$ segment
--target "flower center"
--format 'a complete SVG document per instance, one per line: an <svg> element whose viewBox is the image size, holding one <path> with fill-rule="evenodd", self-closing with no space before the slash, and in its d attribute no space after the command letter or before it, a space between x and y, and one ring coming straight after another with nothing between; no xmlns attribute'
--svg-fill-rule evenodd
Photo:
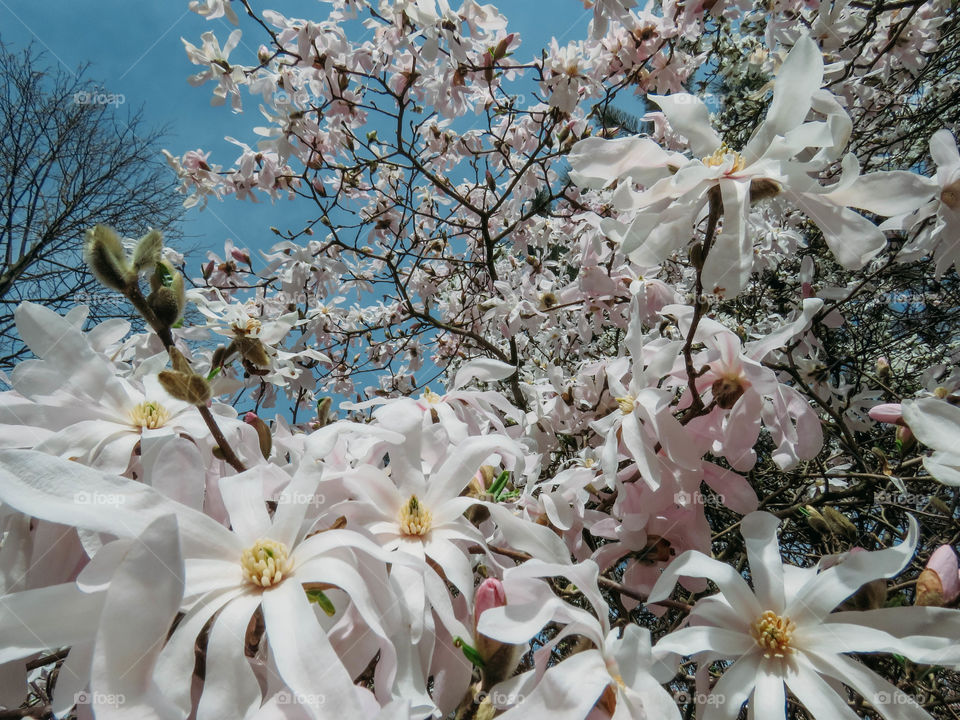
<svg viewBox="0 0 960 720"><path fill-rule="evenodd" d="M259 336L262 326L259 320L251 317L243 321L235 323L230 327L237 335L244 336Z"/></svg>
<svg viewBox="0 0 960 720"><path fill-rule="evenodd" d="M422 398L429 404L432 405L438 404L441 400L441 396L434 392L428 387L425 387Z"/></svg>
<svg viewBox="0 0 960 720"><path fill-rule="evenodd" d="M709 167L718 167L724 164L728 159L733 158L733 166L728 173L734 173L742 170L746 167L746 163L742 157L738 152L730 150L726 145L722 145L710 156L702 158L702 162Z"/></svg>
<svg viewBox="0 0 960 720"><path fill-rule="evenodd" d="M718 406L723 409L731 409L745 392L745 384L740 375L726 374L715 380L711 387L712 392Z"/></svg>
<svg viewBox="0 0 960 720"><path fill-rule="evenodd" d="M616 401L622 413L625 415L632 413L635 408L635 397L629 396L616 397Z"/></svg>
<svg viewBox="0 0 960 720"><path fill-rule="evenodd" d="M244 551L241 557L241 563L244 579L256 586L266 588L277 584L293 569L287 546L283 543L268 539L259 539L249 548Z"/></svg>
<svg viewBox="0 0 960 720"><path fill-rule="evenodd" d="M422 536L426 534L430 531L432 522L432 513L422 505L415 495L412 495L407 503L403 505L400 511L399 522L401 534L412 536Z"/></svg>
<svg viewBox="0 0 960 720"><path fill-rule="evenodd" d="M763 613L753 624L751 628L751 633L757 643L764 651L764 657L783 657L792 651L790 644L793 633L796 629L795 623L788 618L782 617L769 610Z"/></svg>
<svg viewBox="0 0 960 720"><path fill-rule="evenodd" d="M170 420L170 414L163 406L156 402L150 401L146 401L137 405L130 411L129 416L131 424L136 427L150 429L156 429L165 425Z"/></svg>

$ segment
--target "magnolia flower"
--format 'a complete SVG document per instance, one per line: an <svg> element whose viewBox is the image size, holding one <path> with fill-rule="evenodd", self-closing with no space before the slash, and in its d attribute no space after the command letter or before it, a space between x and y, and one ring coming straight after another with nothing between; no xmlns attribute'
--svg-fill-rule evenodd
<svg viewBox="0 0 960 720"><path fill-rule="evenodd" d="M185 435L201 443L209 438L209 431L195 407L172 397L160 386L156 373L167 365L166 352L141 364L139 381L118 377L116 366L92 347L88 333L84 333L67 319L42 306L24 302L15 312L17 327L22 339L38 358L18 364L12 373L13 393L4 393L0 411L0 444L7 447L31 447L50 454L73 459L114 475L127 471L135 447L159 442L176 435ZM228 417L233 410L219 405L214 407L230 439L236 444L242 426Z"/></svg>
<svg viewBox="0 0 960 720"><path fill-rule="evenodd" d="M830 567L801 568L782 564L776 535L780 520L766 512L753 512L741 522L754 590L750 589L737 568L694 551L679 556L662 575L648 597L649 604L667 598L680 576L708 578L716 584L720 593L698 601L688 617L688 626L665 636L656 644L656 652L695 657L701 669L698 678L705 681L707 668L716 660L726 658L734 660L710 692L702 720L736 717L743 703L750 700L749 717L767 720L786 716L785 687L817 719L856 718L843 696L833 690L837 683L845 684L865 698L883 717L898 720L929 717L912 698L845 653L896 653L922 664L957 665L960 656L951 639L960 628L960 612L937 608L899 607L863 611L831 612L866 583L876 579L894 577L912 558L918 536L918 525L911 516L906 540L893 548L871 552L850 553Z"/></svg>
<svg viewBox="0 0 960 720"><path fill-rule="evenodd" d="M117 540L104 546L75 582L9 593L0 598L0 634L4 639L0 663L26 659L36 653L70 645L70 652L58 675L52 706L58 717L65 715L76 704L90 704L96 717L106 720L171 720L182 717L153 678L154 665L180 605L184 584L184 572L175 517L168 515L155 519L133 538Z"/></svg>
<svg viewBox="0 0 960 720"><path fill-rule="evenodd" d="M181 37L188 57L193 64L206 66L206 69L190 77L189 81L192 86L199 86L212 79L218 82L211 100L212 105L222 105L230 94L232 107L235 112L241 111L241 100L238 85L245 82L244 67L232 66L226 61L230 54L239 44L242 34L241 29L235 29L230 34L222 49L214 33L209 31L202 34L202 47L198 48ZM208 10L216 18L217 6L223 3L216 3ZM203 15L207 8L197 6L196 11Z"/></svg>
<svg viewBox="0 0 960 720"><path fill-rule="evenodd" d="M692 222L699 218L709 199L712 208L722 209L722 226L707 254L701 273L706 290L719 294L736 295L749 279L753 264L753 243L747 228L750 203L780 195L787 197L821 229L826 242L844 268L859 269L885 245L885 235L870 221L845 207L851 205L890 215L914 210L922 202L913 190L923 188L923 179L912 173L870 175L869 193L854 192L841 196L859 174L856 158L851 154L844 159L844 176L835 186L823 188L813 176L839 157L850 133L851 121L833 95L821 89L824 69L821 53L814 41L804 34L798 39L781 66L775 80L773 100L766 116L741 151L727 147L711 126L708 108L698 97L682 93L648 98L659 106L674 130L687 138L694 158L667 152L647 138L629 138L613 141L591 138L578 143L570 155L574 181L589 187L601 187L619 178L643 183L644 189L637 194L625 183L614 194L614 208L623 211L640 211L629 227L610 225L609 232L622 241L621 250L641 265L659 265L672 251L689 243ZM825 122L805 122L810 110L825 116ZM814 153L808 160L797 159L809 151Z"/></svg>
<svg viewBox="0 0 960 720"><path fill-rule="evenodd" d="M506 720L548 717L558 720L584 720L597 708L606 711L613 720L632 720L636 719L679 720L680 716L675 701L652 674L656 665L651 648L649 630L629 623L623 631L610 629L608 618L609 609L598 589L598 567L592 560L576 565L555 565L532 560L507 571L504 578L507 604L486 610L478 621L478 633L504 643L523 643L536 635L551 621L564 624L563 630L535 653L535 668L495 685L490 694L512 708L497 717ZM571 581L593 606L596 615L568 603L555 596L540 577L562 576ZM591 648L573 654L549 668L544 667L555 645L571 635L581 635L593 644Z"/></svg>
<svg viewBox="0 0 960 720"><path fill-rule="evenodd" d="M957 240L960 235L960 156L954 136L947 129L941 129L932 136L929 143L930 154L937 166L935 178L929 180L926 199L930 201L912 213L891 218L882 225L886 229L909 230L920 228L918 235L902 249L911 258L932 254L936 260L936 277L940 277L952 265L956 266L960 259L960 244ZM923 223L931 217L934 221L927 226Z"/></svg>
<svg viewBox="0 0 960 720"><path fill-rule="evenodd" d="M473 574L470 546L486 547L486 537L463 513L473 505L484 507L509 546L557 561L567 560L568 555L563 542L546 528L524 521L502 504L484 501L461 494L472 481L477 470L491 456L522 457L521 447L507 437L496 435L470 437L457 445L442 446L443 437L433 428L443 428L438 423L425 431L420 410L412 400L400 399L380 408L376 416L382 425L402 434L404 441L399 445L385 443L378 451L390 455L386 469L367 463L342 473L343 482L354 497L333 508L347 517L349 523L365 528L389 551L411 556L421 561L427 558L442 569L446 579L468 599L473 595ZM394 569L393 574L401 573L405 576L402 601L411 612L413 642L419 642L430 607L438 611L452 633L463 634L462 624L453 620L444 608L450 603L445 593L440 596L430 592L433 571L425 567L427 577L413 568Z"/></svg>
<svg viewBox="0 0 960 720"><path fill-rule="evenodd" d="M201 513L166 498L143 484L107 475L33 451L0 451L0 501L35 517L125 538L135 536L158 516L176 515L185 565L184 616L159 655L155 676L170 702L186 714L190 709L196 638L214 616L207 646L208 670L196 717L244 717L262 704L259 686L245 655L244 638L253 613L260 609L273 661L283 682L303 700L303 708L312 718L324 717L331 706L353 717L364 717L372 702L354 683L316 616L308 593L333 586L346 592L367 628L383 641L371 652L381 652L379 672L389 674L395 666L395 653L381 620L390 610L379 607L387 581L381 549L364 536L346 529L310 534L304 520L320 478L314 468L305 468L287 485L272 519L266 511L261 470L220 478L220 488L233 530L228 529ZM353 549L381 561L378 566L358 558ZM390 557L393 564L403 564L404 558Z"/></svg>
<svg viewBox="0 0 960 720"><path fill-rule="evenodd" d="M933 450L933 454L924 458L923 463L930 475L945 485L960 486L960 453L957 442L960 437L960 408L944 400L934 397L915 399L901 402L902 422L906 424L919 441Z"/></svg>
<svg viewBox="0 0 960 720"><path fill-rule="evenodd" d="M941 545L931 555L924 570L917 579L916 604L921 605L939 606L951 604L960 594L960 572L957 555L953 548L948 545Z"/></svg>

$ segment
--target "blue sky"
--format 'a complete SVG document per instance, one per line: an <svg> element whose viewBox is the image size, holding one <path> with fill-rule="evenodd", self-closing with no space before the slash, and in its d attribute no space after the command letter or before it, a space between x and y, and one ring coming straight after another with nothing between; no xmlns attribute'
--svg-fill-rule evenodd
<svg viewBox="0 0 960 720"><path fill-rule="evenodd" d="M252 144L256 141L250 129L261 121L254 102L245 102L243 115L234 115L228 106L210 107L213 84L195 88L187 84L187 77L200 69L187 61L181 36L199 47L201 33L212 29L222 44L233 27L224 19L208 21L189 11L187 0L78 0L56 2L29 0L0 0L0 37L9 47L20 48L32 41L49 55L48 59L71 71L88 61L91 65L88 76L102 82L106 92L125 96L126 106L117 108L122 115L133 107L144 106L149 125L170 127L167 149L177 156L195 147L213 151L210 160L229 167L238 149L222 139L229 135ZM191 256L187 274L196 277L207 248L222 254L223 241L230 237L238 246L265 250L276 239L269 226L288 227L293 207L285 201L252 203L227 198L222 204L212 200L205 211L190 210L183 228L190 244L202 249ZM501 0L497 5L510 21L509 28L523 37L521 56L532 56L555 36L562 42L584 37L592 11L585 10L581 0ZM330 6L318 0L272 0L250 3L254 8L271 8L295 17L323 19ZM232 57L243 63L251 63L264 34L241 17L244 39ZM309 208L301 208L303 218Z"/></svg>

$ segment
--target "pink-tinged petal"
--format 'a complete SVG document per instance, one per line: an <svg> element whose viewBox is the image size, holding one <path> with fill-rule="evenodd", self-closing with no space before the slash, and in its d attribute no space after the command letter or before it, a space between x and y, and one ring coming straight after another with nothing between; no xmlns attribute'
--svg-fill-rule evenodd
<svg viewBox="0 0 960 720"><path fill-rule="evenodd" d="M311 717L318 719L334 714L346 717L363 717L357 689L330 643L326 633L319 624L307 597L299 583L282 582L262 593L262 605L267 639L280 675Z"/></svg>
<svg viewBox="0 0 960 720"><path fill-rule="evenodd" d="M711 156L721 145L722 141L712 127L708 107L698 98L685 92L666 96L648 95L648 99L660 107L670 124L673 130L686 138L695 157Z"/></svg>
<svg viewBox="0 0 960 720"><path fill-rule="evenodd" d="M745 354L753 360L760 361L764 359L767 354L773 350L786 346L796 337L807 331L811 326L813 317L823 308L823 300L818 298L809 298L803 300L800 310L800 315L793 321L782 326L760 340L746 343L744 347Z"/></svg>
<svg viewBox="0 0 960 720"><path fill-rule="evenodd" d="M260 604L260 598L254 594L236 598L225 606L215 618L206 644L206 670L203 687L196 714L197 720L216 720L220 718L245 718L261 705L259 684L244 650L247 630L252 614Z"/></svg>
<svg viewBox="0 0 960 720"><path fill-rule="evenodd" d="M912 606L874 609L867 611L851 611L832 613L826 617L827 623L849 624L875 630L898 639L895 652L922 664L957 665L960 661L960 652L954 640L960 633L960 613L952 609Z"/></svg>
<svg viewBox="0 0 960 720"><path fill-rule="evenodd" d="M451 542L444 540L434 540L430 538L424 544L424 551L427 556L436 562L443 571L445 577L451 583L462 593L471 600L473 587L473 569L470 561L463 551Z"/></svg>
<svg viewBox="0 0 960 720"><path fill-rule="evenodd" d="M886 403L875 406L869 410L868 416L878 422L893 424L897 423L901 420L902 414L901 403Z"/></svg>
<svg viewBox="0 0 960 720"><path fill-rule="evenodd" d="M747 516L741 521L741 533L745 541L752 582L758 601L765 610L771 610L779 614L785 606L783 566L780 554L777 532L780 525L779 519L770 513L757 511Z"/></svg>
<svg viewBox="0 0 960 720"><path fill-rule="evenodd" d="M39 357L62 370L61 385L68 384L78 389L88 397L101 399L117 407L125 407L129 398L124 382L118 378L111 364L94 352L84 334L64 318L48 308L29 302L23 302L15 309L14 314L20 338ZM17 369L11 374L15 386L19 386Z"/></svg>
<svg viewBox="0 0 960 720"><path fill-rule="evenodd" d="M490 435L467 438L454 448L446 461L430 476L425 496L422 498L427 507L439 504L453 497L457 497L486 459L495 454L508 454L518 456L522 454L521 450L513 441L506 437Z"/></svg>
<svg viewBox="0 0 960 720"><path fill-rule="evenodd" d="M486 578L477 588L475 594L475 604L474 615L477 620L486 610L497 607L501 607L507 604L507 600L502 581L496 578Z"/></svg>
<svg viewBox="0 0 960 720"><path fill-rule="evenodd" d="M173 720L181 715L153 680L154 666L179 608L184 586L184 575L175 516L166 516L152 522L133 543L114 574L106 595L92 659L90 685L95 717L107 720L122 720L135 718Z"/></svg>
<svg viewBox="0 0 960 720"><path fill-rule="evenodd" d="M748 390L735 404L726 419L722 435L722 452L733 469L742 472L751 470L756 462L756 454L753 448L757 441L761 428L761 415L763 400L756 391Z"/></svg>
<svg viewBox="0 0 960 720"><path fill-rule="evenodd" d="M204 465L199 449L195 443L178 435L172 434L160 437L145 433L141 438L141 459L143 466L143 479L162 494L195 510L202 511L205 488L205 478Z"/></svg>
<svg viewBox="0 0 960 720"><path fill-rule="evenodd" d="M755 491L744 476L722 468L712 463L704 463L704 482L719 495L723 504L735 512L745 514L756 510L759 502Z"/></svg>
<svg viewBox="0 0 960 720"><path fill-rule="evenodd" d="M623 416L621 424L621 431L623 443L626 447L635 463L643 479L655 491L661 484L660 467L659 462L653 450L653 442L644 432L635 413L632 412Z"/></svg>

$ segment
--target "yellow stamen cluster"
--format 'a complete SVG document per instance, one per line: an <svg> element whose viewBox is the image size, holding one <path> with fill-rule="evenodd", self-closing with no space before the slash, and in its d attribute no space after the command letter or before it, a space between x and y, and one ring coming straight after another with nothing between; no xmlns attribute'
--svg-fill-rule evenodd
<svg viewBox="0 0 960 720"><path fill-rule="evenodd" d="M635 408L635 397L629 396L616 397L616 401L622 413L625 415L632 413Z"/></svg>
<svg viewBox="0 0 960 720"><path fill-rule="evenodd" d="M742 157L738 152L730 150L726 145L722 145L710 156L702 158L702 162L709 167L719 167L732 157L733 161L733 168L728 172L733 173L741 171L746 167L746 163Z"/></svg>
<svg viewBox="0 0 960 720"><path fill-rule="evenodd" d="M420 503L416 496L412 495L407 503L401 507L399 518L399 524L401 533L409 536L422 536L426 534L430 531L432 522L432 513Z"/></svg>
<svg viewBox="0 0 960 720"><path fill-rule="evenodd" d="M242 323L234 323L231 327L235 334L242 336L259 336L262 326L259 320L251 317L241 324Z"/></svg>
<svg viewBox="0 0 960 720"><path fill-rule="evenodd" d="M790 644L796 627L795 623L788 618L782 617L769 610L763 613L753 624L751 628L751 633L757 643L764 651L764 657L783 657L792 651Z"/></svg>
<svg viewBox="0 0 960 720"><path fill-rule="evenodd" d="M423 399L429 404L433 405L439 403L441 399L441 396L434 392L428 387L425 387L423 394Z"/></svg>
<svg viewBox="0 0 960 720"><path fill-rule="evenodd" d="M241 557L241 565L244 579L254 585L265 588L278 584L293 569L287 546L283 543L268 539L259 539L249 548L244 551Z"/></svg>
<svg viewBox="0 0 960 720"><path fill-rule="evenodd" d="M146 401L139 404L132 409L129 414L130 421L133 426L143 429L156 429L165 425L170 419L170 414L163 406L156 402L150 401Z"/></svg>

